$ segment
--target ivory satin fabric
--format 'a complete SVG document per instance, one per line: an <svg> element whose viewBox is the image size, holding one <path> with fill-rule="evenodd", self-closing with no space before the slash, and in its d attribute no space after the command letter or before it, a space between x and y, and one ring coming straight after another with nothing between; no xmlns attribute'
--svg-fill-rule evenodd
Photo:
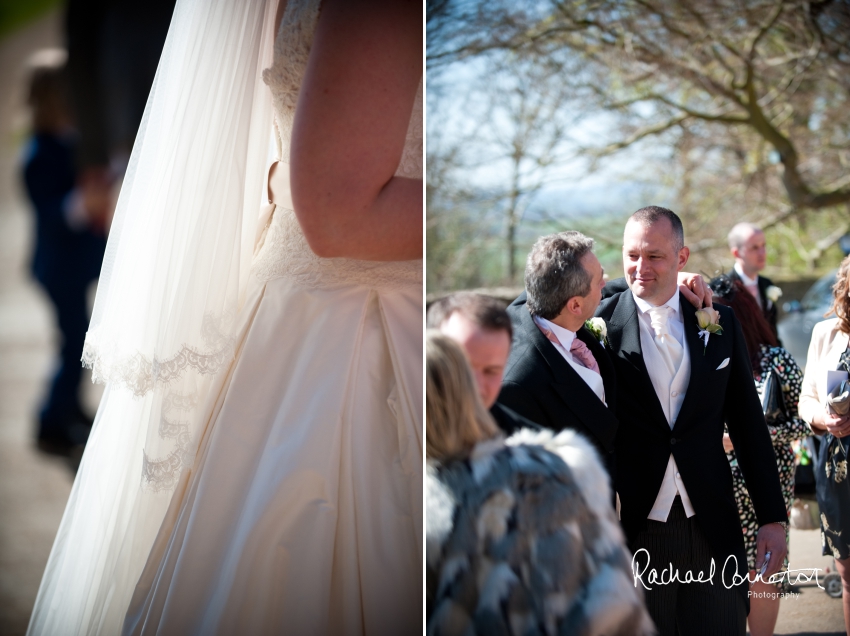
<svg viewBox="0 0 850 636"><path fill-rule="evenodd" d="M421 630L421 440L412 408L421 389L421 294L401 291L385 294L361 285L337 290L309 290L281 278L256 287L237 360L216 401L193 468L181 479L130 606L125 634L404 634Z"/></svg>

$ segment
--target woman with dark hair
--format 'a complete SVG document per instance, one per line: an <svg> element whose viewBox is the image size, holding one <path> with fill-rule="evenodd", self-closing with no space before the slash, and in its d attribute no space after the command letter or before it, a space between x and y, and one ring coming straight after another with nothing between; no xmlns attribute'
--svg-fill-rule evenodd
<svg viewBox="0 0 850 636"><path fill-rule="evenodd" d="M478 396L470 368L460 347L450 337L429 330L426 345L426 574L427 633L431 636L458 634L617 634L622 636L654 633L654 627L633 581L623 535L610 503L611 493L606 473L591 443L571 429L560 432L521 430L506 441Z"/></svg>
<svg viewBox="0 0 850 636"><path fill-rule="evenodd" d="M766 414L766 423L772 439L787 512L791 509L794 487L794 454L790 443L806 436L809 432L803 420L798 417L797 408L801 388L802 372L789 352L781 347L755 299L742 283L724 275L711 280L710 285L715 294L714 302L732 307L741 325L753 372L753 378L760 395L771 390L767 382L776 383L774 388L781 391L784 412ZM727 432L723 439L734 482L734 491L743 529L751 580L755 577L757 518L735 452L732 441ZM780 593L788 587L788 581L772 584L760 580L753 583L748 620L750 632L753 636L773 633L779 611ZM788 540L788 531L786 526L786 544Z"/></svg>
<svg viewBox="0 0 850 636"><path fill-rule="evenodd" d="M843 605L846 629L850 634L850 543L846 532L850 529L850 482L847 478L847 437L850 433L850 415L845 408L830 405L828 400L832 388L828 382L829 371L850 372L850 255L840 265L833 290L833 304L827 316L834 314L834 318L816 324L811 338L799 407L800 415L816 434L823 435L815 465L817 499L820 512L823 554L833 556L843 584Z"/></svg>

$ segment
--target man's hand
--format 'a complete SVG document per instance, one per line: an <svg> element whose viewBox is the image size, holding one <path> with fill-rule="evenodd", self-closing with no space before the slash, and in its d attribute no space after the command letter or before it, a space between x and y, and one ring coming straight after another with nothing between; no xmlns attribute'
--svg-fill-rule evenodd
<svg viewBox="0 0 850 636"><path fill-rule="evenodd" d="M730 437L728 433L724 433L723 438L723 445L724 449L727 453L734 450L733 444Z"/></svg>
<svg viewBox="0 0 850 636"><path fill-rule="evenodd" d="M77 184L79 193L86 216L87 224L92 230L105 235L113 217L117 198L113 200L112 179L108 167L103 166L85 168L79 176Z"/></svg>
<svg viewBox="0 0 850 636"><path fill-rule="evenodd" d="M757 553L755 563L755 569L758 574L764 563L765 554L769 551L771 554L765 573L761 576L763 581L767 582L770 576L779 571L782 566L787 553L787 549L785 529L778 523L770 523L760 527L757 536Z"/></svg>
<svg viewBox="0 0 850 636"><path fill-rule="evenodd" d="M687 272L679 272L678 279L680 293L693 305L698 309L712 306L712 301L713 293L701 275Z"/></svg>

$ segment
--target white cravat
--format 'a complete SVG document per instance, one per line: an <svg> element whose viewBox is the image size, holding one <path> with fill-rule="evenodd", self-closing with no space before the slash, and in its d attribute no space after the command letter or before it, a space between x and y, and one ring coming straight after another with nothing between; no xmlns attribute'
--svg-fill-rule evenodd
<svg viewBox="0 0 850 636"><path fill-rule="evenodd" d="M684 326L679 307L679 290L663 305L656 307L634 295L637 307L642 352L649 376L669 426L673 428L682 405L690 377L690 356L685 344ZM681 498L687 517L695 513L671 452L661 486L648 518L665 523L677 493Z"/></svg>
<svg viewBox="0 0 850 636"><path fill-rule="evenodd" d="M655 335L654 340L659 352L667 365L669 374L671 378L675 376L682 362L683 350L682 346L668 330L668 320L671 310L668 305L661 305L663 306L651 307L647 310L650 316L651 326Z"/></svg>

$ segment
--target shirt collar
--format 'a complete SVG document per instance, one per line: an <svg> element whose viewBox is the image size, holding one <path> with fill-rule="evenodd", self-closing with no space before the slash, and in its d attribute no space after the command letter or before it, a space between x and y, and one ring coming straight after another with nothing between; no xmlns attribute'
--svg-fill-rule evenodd
<svg viewBox="0 0 850 636"><path fill-rule="evenodd" d="M759 277L757 273L755 278L751 278L746 275L743 270L739 263L736 261L734 265L734 269L738 275L741 279L745 286L749 286L757 284Z"/></svg>
<svg viewBox="0 0 850 636"><path fill-rule="evenodd" d="M680 293L678 287L677 287L672 297L665 303L662 304L670 307L673 313L671 317L675 318L676 320L680 320L679 314L680 310ZM632 292L634 299L639 311L643 314L647 313L649 309L655 306L638 297Z"/></svg>
<svg viewBox="0 0 850 636"><path fill-rule="evenodd" d="M552 322L539 316L534 316L533 319L538 325L552 332L556 337L561 345L568 351L569 351L573 341L576 337L576 333L559 326Z"/></svg>

